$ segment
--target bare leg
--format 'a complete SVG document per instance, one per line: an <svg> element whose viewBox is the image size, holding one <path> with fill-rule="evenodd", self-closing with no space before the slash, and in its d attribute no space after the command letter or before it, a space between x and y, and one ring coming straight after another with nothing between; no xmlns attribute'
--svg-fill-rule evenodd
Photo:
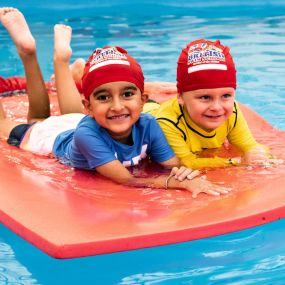
<svg viewBox="0 0 285 285"><path fill-rule="evenodd" d="M85 65L86 61L82 58L77 58L74 62L69 65L70 70L74 81L76 82L74 83L81 83L81 78L82 78ZM50 78L51 81L53 81L55 80L55 76L53 73Z"/></svg>
<svg viewBox="0 0 285 285"><path fill-rule="evenodd" d="M38 62L36 52L36 44L24 17L21 12L14 8L0 8L0 19L4 27L6 28L15 44L19 55L23 63L27 82L27 90L29 101L29 109L27 118L29 122L40 120L49 117L50 111L49 99L48 95Z"/></svg>
<svg viewBox="0 0 285 285"><path fill-rule="evenodd" d="M79 93L73 78L73 75L69 67L69 62L72 52L70 45L72 31L70 27L65 25L57 24L54 28L54 62L55 80L57 92L61 114L74 113L83 113L83 106L81 102L81 97Z"/></svg>

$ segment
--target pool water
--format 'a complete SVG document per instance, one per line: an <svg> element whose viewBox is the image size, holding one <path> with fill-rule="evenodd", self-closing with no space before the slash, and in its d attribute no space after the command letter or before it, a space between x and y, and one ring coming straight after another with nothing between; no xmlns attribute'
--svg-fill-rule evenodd
<svg viewBox="0 0 285 285"><path fill-rule="evenodd" d="M73 59L80 57L87 58L95 47L112 44L123 46L140 62L143 67L147 81L175 81L176 61L182 47L191 40L199 38L218 39L230 47L235 60L238 73L237 99L251 107L277 128L285 130L285 103L283 94L285 90L284 76L285 66L285 1L199 1L165 0L161 3L152 1L132 1L128 0L116 1L59 1L0 1L0 6L14 6L19 8L25 15L37 42L39 59L46 81L53 72L52 62L53 44L53 25L59 22L71 25L73 29ZM284 284L285 274L285 219L266 225L226 235L200 240L172 245L119 253L68 260L56 260L39 251L4 227L0 225L0 285L9 284L103 284L252 284ZM15 49L5 29L0 26L0 46L1 76L23 75L23 70Z"/></svg>

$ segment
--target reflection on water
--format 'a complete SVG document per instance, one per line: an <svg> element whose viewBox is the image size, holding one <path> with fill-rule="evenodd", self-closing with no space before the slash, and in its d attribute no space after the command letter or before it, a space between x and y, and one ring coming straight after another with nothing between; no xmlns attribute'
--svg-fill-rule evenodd
<svg viewBox="0 0 285 285"><path fill-rule="evenodd" d="M171 264L169 264L168 270L159 269L155 271L149 271L143 274L139 273L125 277L118 284L130 285L139 284L244 284L282 284L285 277L285 260L284 245L280 240L284 234L283 230L277 235L275 228L281 228L284 223L280 221L266 226L232 234L230 239L229 235L173 246L172 251ZM266 233L271 230L271 236Z"/></svg>
<svg viewBox="0 0 285 285"><path fill-rule="evenodd" d="M32 275L17 259L13 250L10 246L10 245L3 242L2 243L0 238L0 284L3 285L34 285L39 284L32 276Z"/></svg>

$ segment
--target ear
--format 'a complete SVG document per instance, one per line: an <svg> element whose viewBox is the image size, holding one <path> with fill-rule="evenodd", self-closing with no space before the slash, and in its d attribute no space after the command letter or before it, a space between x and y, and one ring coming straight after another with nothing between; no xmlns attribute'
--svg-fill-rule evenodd
<svg viewBox="0 0 285 285"><path fill-rule="evenodd" d="M145 103L147 102L149 98L149 94L148 94L144 92L141 96L142 102Z"/></svg>
<svg viewBox="0 0 285 285"><path fill-rule="evenodd" d="M184 93L179 93L177 96L178 101L179 105L183 105L182 106L184 105L183 94Z"/></svg>
<svg viewBox="0 0 285 285"><path fill-rule="evenodd" d="M86 113L90 115L92 111L92 107L91 106L90 101L85 98L82 98L82 103L86 112Z"/></svg>

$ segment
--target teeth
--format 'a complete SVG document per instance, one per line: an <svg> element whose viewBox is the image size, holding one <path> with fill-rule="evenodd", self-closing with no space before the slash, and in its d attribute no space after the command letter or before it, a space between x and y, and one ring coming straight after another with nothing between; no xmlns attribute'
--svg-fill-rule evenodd
<svg viewBox="0 0 285 285"><path fill-rule="evenodd" d="M116 119L125 118L129 116L125 114L124 115L120 115L114 116L109 117L109 119Z"/></svg>

